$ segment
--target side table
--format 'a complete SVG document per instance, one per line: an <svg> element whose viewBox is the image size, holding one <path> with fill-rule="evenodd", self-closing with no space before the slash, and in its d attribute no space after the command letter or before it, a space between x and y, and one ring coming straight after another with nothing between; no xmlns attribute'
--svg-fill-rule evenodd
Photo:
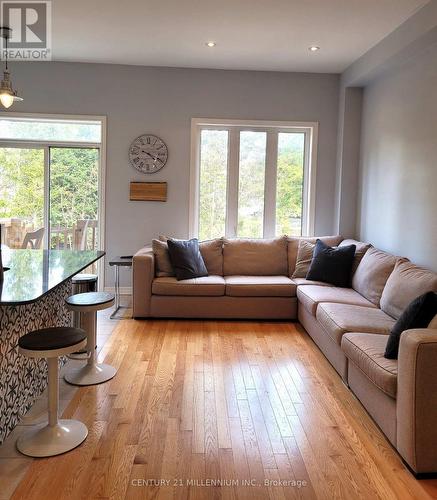
<svg viewBox="0 0 437 500"><path fill-rule="evenodd" d="M124 319L122 318L116 318L117 312L121 309L125 309L128 307L120 305L120 282L119 273L120 267L132 267L133 260L133 256L117 256L109 262L109 266L114 266L115 272L115 279L114 283L115 293L115 308L113 312L110 316L110 319Z"/></svg>

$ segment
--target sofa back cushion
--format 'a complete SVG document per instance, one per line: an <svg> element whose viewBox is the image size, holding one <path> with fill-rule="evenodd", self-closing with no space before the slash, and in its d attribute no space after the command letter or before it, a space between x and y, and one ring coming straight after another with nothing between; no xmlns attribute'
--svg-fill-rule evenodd
<svg viewBox="0 0 437 500"><path fill-rule="evenodd" d="M337 246L341 242L343 238L337 234L337 236L333 236L311 237L305 238L299 237L288 237L287 240L288 244L287 248L288 258L288 273L289 277L292 277L295 271L298 250L300 241L303 240L307 241L315 245L318 238L324 243L329 246ZM306 272L305 275L300 277L306 277Z"/></svg>
<svg viewBox="0 0 437 500"><path fill-rule="evenodd" d="M368 243L362 242L352 239L344 239L338 246L340 247L354 245L356 246L355 254L353 263L352 268L351 275L353 276L359 264L367 251L372 245Z"/></svg>
<svg viewBox="0 0 437 500"><path fill-rule="evenodd" d="M216 238L218 239L207 240L199 242L199 249L207 269L209 275L216 275L223 276L223 238ZM168 236L160 235L158 240L152 240L152 248L155 255L155 272L157 277L163 277L176 276L170 261L167 242Z"/></svg>
<svg viewBox="0 0 437 500"><path fill-rule="evenodd" d="M380 306L383 311L397 320L409 304L416 298L428 292L437 292L437 274L433 272L415 265L408 261L398 261L393 271L387 281L381 297Z"/></svg>
<svg viewBox="0 0 437 500"><path fill-rule="evenodd" d="M225 276L234 275L256 275L260 276L273 275L287 275L287 238L285 237L270 239L223 239L223 271Z"/></svg>
<svg viewBox="0 0 437 500"><path fill-rule="evenodd" d="M393 270L398 259L397 257L372 247L368 249L357 268L352 280L352 288L357 291L375 305L379 306L380 300L383 290L388 278Z"/></svg>

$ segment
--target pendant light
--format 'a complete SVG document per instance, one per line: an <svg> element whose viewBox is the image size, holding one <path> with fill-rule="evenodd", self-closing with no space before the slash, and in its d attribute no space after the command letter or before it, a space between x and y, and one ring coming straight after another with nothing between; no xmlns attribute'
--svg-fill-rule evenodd
<svg viewBox="0 0 437 500"><path fill-rule="evenodd" d="M0 36L4 39L5 55L5 62L6 64L4 73L0 85L0 102L5 108L9 108L15 102L19 101L23 101L23 98L19 97L16 91L13 90L10 74L8 67L8 40L11 36L12 30L8 27L0 27Z"/></svg>

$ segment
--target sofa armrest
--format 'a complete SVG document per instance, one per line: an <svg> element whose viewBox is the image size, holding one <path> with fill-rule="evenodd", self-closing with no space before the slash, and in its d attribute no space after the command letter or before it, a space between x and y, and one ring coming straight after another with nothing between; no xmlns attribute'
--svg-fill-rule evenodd
<svg viewBox="0 0 437 500"><path fill-rule="evenodd" d="M150 247L144 247L137 252L133 258L133 268L132 272L133 278L132 298L133 304L133 318L150 316L150 306L152 283L155 273L154 253Z"/></svg>
<svg viewBox="0 0 437 500"><path fill-rule="evenodd" d="M397 424L397 449L416 474L433 472L437 472L437 329L415 329L402 332L398 360Z"/></svg>

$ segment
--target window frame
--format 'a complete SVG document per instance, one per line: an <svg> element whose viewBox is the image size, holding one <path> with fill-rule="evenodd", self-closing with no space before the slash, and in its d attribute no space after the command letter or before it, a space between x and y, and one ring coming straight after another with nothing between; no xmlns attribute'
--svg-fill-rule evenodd
<svg viewBox="0 0 437 500"><path fill-rule="evenodd" d="M57 121L75 121L79 122L90 121L100 122L101 126L101 135L100 142L77 141L73 141L13 139L2 139L0 136L0 147L19 148L35 148L44 150L44 226L49 228L49 206L50 194L49 190L50 158L50 148L62 147L69 148L99 149L99 164L98 187L99 196L98 215L98 250L104 250L105 244L106 189L106 151L107 129L107 117L103 115L78 115L56 114L29 113L7 112L0 112L0 118L23 118L36 121L52 120ZM98 268L99 282L99 289L104 289L104 270L101 258L97 264ZM43 248L47 249L50 230L44 232Z"/></svg>
<svg viewBox="0 0 437 500"><path fill-rule="evenodd" d="M196 118L192 118L191 123L190 193L189 206L189 238L199 237L200 185L200 162L201 130L228 130L227 189L225 237L236 237L238 222L239 158L239 137L240 131L261 131L266 132L266 154L264 200L263 238L274 238L276 231L276 201L278 134L292 132L304 134L304 159L302 225L302 236L314 236L317 158L318 138L318 122L271 121L259 120L235 120Z"/></svg>

